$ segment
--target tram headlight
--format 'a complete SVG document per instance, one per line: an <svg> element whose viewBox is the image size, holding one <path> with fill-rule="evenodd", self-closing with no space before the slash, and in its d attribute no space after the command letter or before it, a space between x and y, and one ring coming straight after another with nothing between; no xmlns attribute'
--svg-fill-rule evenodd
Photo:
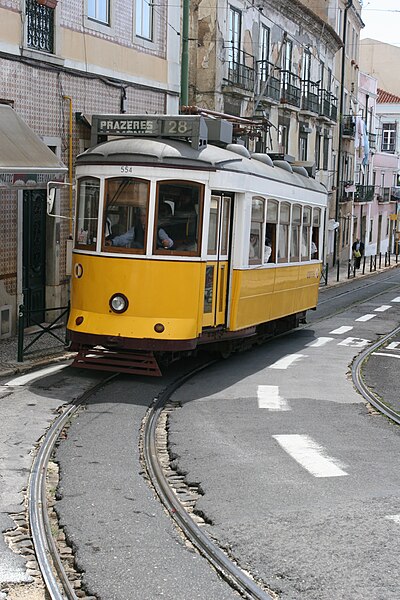
<svg viewBox="0 0 400 600"><path fill-rule="evenodd" d="M110 298L109 305L112 311L116 313L120 314L126 311L128 307L129 304L128 300L124 294L118 293L116 294L115 294Z"/></svg>

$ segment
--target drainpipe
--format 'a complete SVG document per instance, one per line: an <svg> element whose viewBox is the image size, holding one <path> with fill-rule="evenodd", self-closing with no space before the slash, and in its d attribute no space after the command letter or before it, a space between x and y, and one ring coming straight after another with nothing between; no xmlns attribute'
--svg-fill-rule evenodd
<svg viewBox="0 0 400 600"><path fill-rule="evenodd" d="M68 161L68 166L69 190L69 233L71 239L72 237L72 231L73 199L72 171L73 163L73 155L72 130L73 126L72 109L72 98L69 96L63 96L63 99L69 101L69 123L68 146L68 152L69 156Z"/></svg>
<svg viewBox="0 0 400 600"><path fill-rule="evenodd" d="M344 11L343 28L344 26L343 35L342 63L341 66L341 89L339 109L339 131L337 177L336 186L335 220L337 222L339 222L339 198L341 175L343 170L342 159L342 143L343 121L344 94L345 74L346 51L347 33L347 19L348 11L353 5L353 0L349 0ZM334 232L333 266L335 265L338 254L339 236L339 231L341 227L340 225Z"/></svg>
<svg viewBox="0 0 400 600"><path fill-rule="evenodd" d="M190 0L183 0L182 21L182 43L181 66L181 107L188 105L189 72L189 6Z"/></svg>

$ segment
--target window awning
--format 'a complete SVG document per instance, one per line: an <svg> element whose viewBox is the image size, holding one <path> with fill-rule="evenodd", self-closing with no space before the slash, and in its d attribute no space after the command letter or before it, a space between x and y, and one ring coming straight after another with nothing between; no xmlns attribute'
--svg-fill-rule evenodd
<svg viewBox="0 0 400 600"><path fill-rule="evenodd" d="M0 188L41 188L46 187L46 183L51 180L63 180L67 168L36 134L9 105L0 104Z"/></svg>

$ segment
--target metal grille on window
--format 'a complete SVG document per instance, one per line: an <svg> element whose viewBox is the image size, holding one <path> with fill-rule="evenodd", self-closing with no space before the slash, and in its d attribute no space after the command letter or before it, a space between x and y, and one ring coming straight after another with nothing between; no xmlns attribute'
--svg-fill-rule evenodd
<svg viewBox="0 0 400 600"><path fill-rule="evenodd" d="M54 10L44 5L39 4L36 0L26 0L26 12L27 34L27 46L37 50L50 53L54 53Z"/></svg>

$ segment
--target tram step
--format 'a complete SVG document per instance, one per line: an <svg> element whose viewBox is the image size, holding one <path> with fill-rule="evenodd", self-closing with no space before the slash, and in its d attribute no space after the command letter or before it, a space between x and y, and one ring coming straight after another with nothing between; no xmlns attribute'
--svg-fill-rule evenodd
<svg viewBox="0 0 400 600"><path fill-rule="evenodd" d="M161 376L162 374L153 352L120 352L109 350L102 348L95 348L93 349L85 349L78 352L72 364L73 367L116 372L127 373L151 376Z"/></svg>

